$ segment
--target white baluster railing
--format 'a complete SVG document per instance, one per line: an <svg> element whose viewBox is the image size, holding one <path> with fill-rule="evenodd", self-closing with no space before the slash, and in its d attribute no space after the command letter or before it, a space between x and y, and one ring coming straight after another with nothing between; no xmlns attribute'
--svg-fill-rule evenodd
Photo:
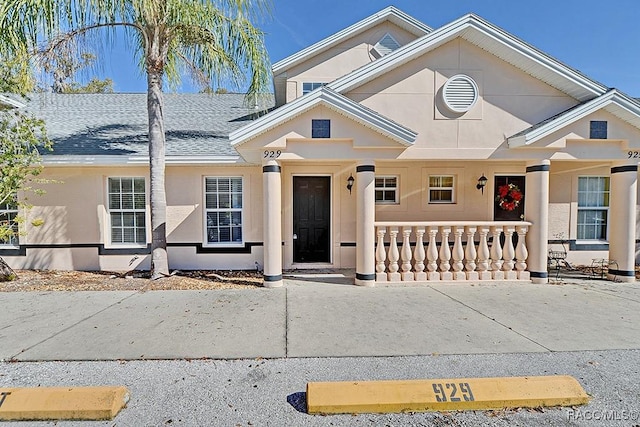
<svg viewBox="0 0 640 427"><path fill-rule="evenodd" d="M472 222L451 221L447 222L376 222L376 246L375 250L376 266L376 281L381 282L477 281L530 280L527 264L528 251L526 244L526 238L530 222L481 221ZM399 248L398 243L399 232L402 240ZM452 233L453 245L448 240Z"/></svg>

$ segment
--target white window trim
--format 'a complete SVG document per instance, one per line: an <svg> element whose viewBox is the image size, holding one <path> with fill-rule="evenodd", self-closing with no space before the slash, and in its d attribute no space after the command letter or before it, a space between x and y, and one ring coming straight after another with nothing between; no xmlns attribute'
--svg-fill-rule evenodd
<svg viewBox="0 0 640 427"><path fill-rule="evenodd" d="M302 82L302 88L301 92L303 96L321 87L326 85L328 83L322 82L312 82L308 81L306 82ZM306 92L304 88L305 84L312 85L312 89L307 91Z"/></svg>
<svg viewBox="0 0 640 427"><path fill-rule="evenodd" d="M609 178L609 205L611 201L611 180L609 176L603 175L581 175L583 176L578 176L576 188L576 224L575 222L576 230L576 244L598 244L609 243L610 229L611 218L610 213L610 205L605 207L597 207L579 206L579 184L580 178ZM605 211L607 212L606 237L605 239L582 239L578 238L578 219L580 210L592 210Z"/></svg>
<svg viewBox="0 0 640 427"><path fill-rule="evenodd" d="M378 191L388 191L394 188L395 192L395 201L375 201L375 205L395 205L399 204L400 182L399 184L400 179L398 175L376 175L374 179L381 179L394 178L396 179L396 183L395 187L378 187L374 185L374 194Z"/></svg>
<svg viewBox="0 0 640 427"><path fill-rule="evenodd" d="M202 182L203 230L203 247L214 247L218 248L223 247L243 247L245 243L246 228L245 201L246 188L245 183L245 177L241 175L221 175L217 176L209 175L203 177ZM222 178L240 178L242 183L242 208L238 209L208 209L206 203L206 198L207 194L206 187L206 180L213 178L217 179ZM242 222L241 226L242 232L242 238L240 242L209 242L207 228L207 212L219 212L221 211L239 211L241 214Z"/></svg>
<svg viewBox="0 0 640 427"><path fill-rule="evenodd" d="M381 57L393 52L401 47L401 44L388 32L381 38L380 38L373 48ZM381 43L386 38L390 38L396 46L395 48L390 50L390 51L385 53L386 49ZM384 52L383 50L384 47Z"/></svg>
<svg viewBox="0 0 640 427"><path fill-rule="evenodd" d="M427 199L429 204L436 205L449 205L456 204L456 186L457 182L456 175L452 174L427 174ZM452 190L452 197L451 201L438 201L440 200L432 201L431 198L431 190ZM453 181L452 187L430 187L430 177L451 177Z"/></svg>
<svg viewBox="0 0 640 427"><path fill-rule="evenodd" d="M19 234L15 236L15 241L18 243L5 243L0 241L0 248L5 249L15 249L19 248L20 242L20 238ZM16 205L15 209L0 208L0 222L5 220L4 214L8 214L15 213L16 216L18 216L19 212L18 206Z"/></svg>
<svg viewBox="0 0 640 427"><path fill-rule="evenodd" d="M149 243L149 227L150 223L149 218L149 208L148 197L149 191L147 178L143 176L135 176L115 175L113 176L107 176L105 180L105 192L106 198L105 203L107 226L105 244L107 247L114 248L146 248ZM143 179L145 184L145 206L144 210L145 220L145 244L127 242L129 243L113 242L112 239L112 231L111 212L141 212L141 209L114 210L110 209L110 202L109 197L110 193L109 184L109 179Z"/></svg>

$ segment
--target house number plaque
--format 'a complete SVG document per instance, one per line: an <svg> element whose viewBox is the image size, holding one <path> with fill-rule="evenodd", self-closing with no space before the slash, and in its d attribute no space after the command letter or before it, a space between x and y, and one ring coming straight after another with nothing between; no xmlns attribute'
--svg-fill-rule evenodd
<svg viewBox="0 0 640 427"><path fill-rule="evenodd" d="M264 157L262 158L278 158L281 156L282 152L281 150L265 150L264 153Z"/></svg>

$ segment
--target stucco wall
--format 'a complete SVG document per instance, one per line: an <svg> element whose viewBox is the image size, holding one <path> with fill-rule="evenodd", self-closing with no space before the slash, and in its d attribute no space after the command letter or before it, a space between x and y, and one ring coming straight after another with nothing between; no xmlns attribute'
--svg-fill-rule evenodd
<svg viewBox="0 0 640 427"><path fill-rule="evenodd" d="M415 145L403 154L403 158L428 158L434 154L430 149L449 150L459 148L495 150L504 145L506 138L534 124L577 104L576 100L545 84L486 52L461 39L456 39L416 59L398 67L382 76L349 92L347 96L417 132L418 136ZM447 78L459 73L471 76L479 86L479 99L471 111L461 115L454 115L441 106L440 93Z"/></svg>
<svg viewBox="0 0 640 427"><path fill-rule="evenodd" d="M375 45L387 32L401 45L405 45L416 38L416 36L389 22L384 22L334 46L302 63L287 70L286 74L287 82L287 90L286 101L289 102L302 95L302 82L309 82L328 83L374 60L379 56L372 50Z"/></svg>

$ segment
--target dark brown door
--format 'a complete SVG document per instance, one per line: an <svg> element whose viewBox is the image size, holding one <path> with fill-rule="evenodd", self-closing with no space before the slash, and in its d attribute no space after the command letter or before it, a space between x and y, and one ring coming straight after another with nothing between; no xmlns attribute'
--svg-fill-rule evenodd
<svg viewBox="0 0 640 427"><path fill-rule="evenodd" d="M294 176L293 181L293 234L293 261L298 263L319 262L330 262L330 177L304 176Z"/></svg>
<svg viewBox="0 0 640 427"><path fill-rule="evenodd" d="M525 185L525 176L496 176L494 187L494 221L521 221L524 217L524 211L525 199L524 195ZM513 199L521 198L516 204ZM507 189L509 190L506 196L502 197ZM502 206L499 204L502 200Z"/></svg>

